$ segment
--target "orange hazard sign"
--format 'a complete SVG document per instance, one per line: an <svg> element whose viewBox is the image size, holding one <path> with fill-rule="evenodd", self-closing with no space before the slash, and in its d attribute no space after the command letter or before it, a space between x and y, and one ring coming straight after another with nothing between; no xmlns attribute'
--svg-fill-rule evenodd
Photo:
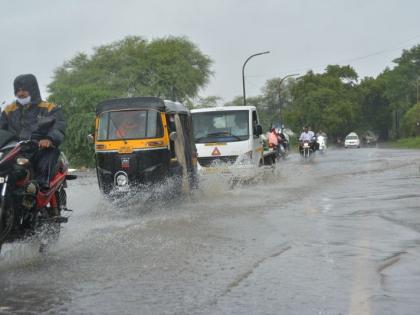
<svg viewBox="0 0 420 315"><path fill-rule="evenodd" d="M220 156L221 154L218 148L216 147L215 147L211 154L213 156Z"/></svg>

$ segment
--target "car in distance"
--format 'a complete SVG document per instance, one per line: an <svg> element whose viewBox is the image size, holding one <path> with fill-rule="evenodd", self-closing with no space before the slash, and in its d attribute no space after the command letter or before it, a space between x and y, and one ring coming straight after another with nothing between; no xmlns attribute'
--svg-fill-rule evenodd
<svg viewBox="0 0 420 315"><path fill-rule="evenodd" d="M360 148L360 140L358 136L355 132L352 132L348 134L345 139L344 146L345 148L354 147Z"/></svg>

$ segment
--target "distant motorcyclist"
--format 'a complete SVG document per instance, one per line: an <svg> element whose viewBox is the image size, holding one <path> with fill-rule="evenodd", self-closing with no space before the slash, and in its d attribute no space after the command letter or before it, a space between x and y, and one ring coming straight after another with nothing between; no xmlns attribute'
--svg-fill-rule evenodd
<svg viewBox="0 0 420 315"><path fill-rule="evenodd" d="M317 138L315 132L313 131L312 130L311 126L308 127L308 132L311 134L312 138L311 146L313 150L314 151L319 150L319 143L317 142Z"/></svg>
<svg viewBox="0 0 420 315"><path fill-rule="evenodd" d="M299 138L299 152L302 153L303 149L303 143L305 142L309 143L309 144L313 151L314 150L313 146L314 140L314 136L313 132L310 132L308 126L305 126L304 129Z"/></svg>
<svg viewBox="0 0 420 315"><path fill-rule="evenodd" d="M14 93L16 97L16 101L5 107L0 117L0 128L8 131L14 133L19 140L27 140L36 138L39 142L39 150L32 160L35 167L36 181L41 189L48 189L50 181L54 174L54 170L60 153L58 147L62 142L64 138L65 128L66 124L61 109L54 104L42 100L37 80L33 74L24 74L16 77L14 81ZM54 118L50 127L42 134L36 134L39 132L38 127L40 120L47 117Z"/></svg>
<svg viewBox="0 0 420 315"><path fill-rule="evenodd" d="M280 155L279 154L279 148L278 135L275 129L276 128L271 128L269 133L268 140L270 149L271 147L276 152L276 156Z"/></svg>
<svg viewBox="0 0 420 315"><path fill-rule="evenodd" d="M287 151L289 148L289 144L288 140L286 136L282 131L283 130L277 130L279 141L279 145L281 145L281 150Z"/></svg>
<svg viewBox="0 0 420 315"><path fill-rule="evenodd" d="M275 128L271 128L269 133L268 142L269 140L269 144L270 148L272 146L277 146L278 144L278 138L277 134L275 130Z"/></svg>
<svg viewBox="0 0 420 315"><path fill-rule="evenodd" d="M312 141L314 136L312 131L312 133L309 132L309 128L306 126L305 125L304 129L299 138L299 141L306 141L310 142Z"/></svg>

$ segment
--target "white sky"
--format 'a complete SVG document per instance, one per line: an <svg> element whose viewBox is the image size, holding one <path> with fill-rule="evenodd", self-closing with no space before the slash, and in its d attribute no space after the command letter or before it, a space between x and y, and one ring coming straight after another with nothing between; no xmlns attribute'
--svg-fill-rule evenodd
<svg viewBox="0 0 420 315"><path fill-rule="evenodd" d="M392 66L392 60L400 55L403 48L409 48L420 42L420 1L415 0L207 0L0 0L0 104L5 100L13 100L13 79L21 73L34 73L38 78L43 96L46 97L46 85L50 83L54 69L79 52L92 53L92 48L118 40L130 35L135 35L150 39L172 35L177 36L186 36L214 61L213 69L215 73L207 87L200 92L201 96L215 95L222 97L225 102L242 95L242 82L241 71L243 62L251 54L268 50L272 53L254 58L246 65L246 85L247 97L259 94L266 80L296 72L303 74L310 69L321 73L327 64L351 64L361 77L378 75L387 66ZM356 59L368 55L373 56Z"/></svg>

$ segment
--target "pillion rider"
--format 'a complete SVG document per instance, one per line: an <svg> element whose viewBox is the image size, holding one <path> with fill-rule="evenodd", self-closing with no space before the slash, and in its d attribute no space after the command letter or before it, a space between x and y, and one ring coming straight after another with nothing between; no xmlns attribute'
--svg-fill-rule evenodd
<svg viewBox="0 0 420 315"><path fill-rule="evenodd" d="M14 81L14 93L17 100L5 107L0 116L0 128L6 130L15 134L19 140L28 140L35 137L40 120L47 117L55 119L46 132L38 137L39 150L35 155L32 160L35 169L36 181L41 189L48 189L50 181L54 174L54 169L60 154L58 147L64 139L66 123L61 109L57 105L42 100L37 80L33 74L23 74L16 77Z"/></svg>

